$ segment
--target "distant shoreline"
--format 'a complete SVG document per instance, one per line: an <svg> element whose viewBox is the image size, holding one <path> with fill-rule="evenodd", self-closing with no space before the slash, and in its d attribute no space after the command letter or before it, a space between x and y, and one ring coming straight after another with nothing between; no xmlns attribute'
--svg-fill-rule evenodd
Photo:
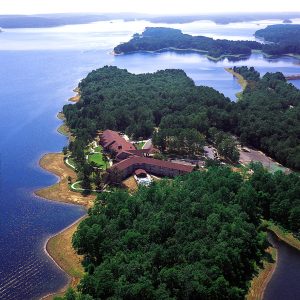
<svg viewBox="0 0 300 300"><path fill-rule="evenodd" d="M191 48L183 49L172 47L166 47L168 48L163 48L156 50L138 50L134 51L117 53L113 50L109 53L115 56L127 55L131 54L140 53L146 53L153 54L167 52L178 52L178 53L186 51L188 52L202 54L209 60L218 62L219 61L226 58L245 58L250 56L251 55L238 54L234 54L222 55L216 58L208 55L208 51L195 49ZM294 54L292 53L279 55L270 55L260 50L252 50L252 54L259 53L257 54L262 54L265 58L274 59L282 57L287 57L296 58L294 59L300 60L300 54Z"/></svg>
<svg viewBox="0 0 300 300"><path fill-rule="evenodd" d="M139 53L147 53L151 54L167 52L169 51L172 52L184 52L184 51L203 54L207 59L214 61L218 61L227 58L231 57L238 58L247 57L247 55L241 54L234 54L222 55L218 57L209 56L207 53L209 52L205 50L204 50L189 48L183 49L172 47L165 47L167 48L163 48L156 50L140 50L127 52L117 53L114 50L110 53L113 55L118 56L130 54Z"/></svg>

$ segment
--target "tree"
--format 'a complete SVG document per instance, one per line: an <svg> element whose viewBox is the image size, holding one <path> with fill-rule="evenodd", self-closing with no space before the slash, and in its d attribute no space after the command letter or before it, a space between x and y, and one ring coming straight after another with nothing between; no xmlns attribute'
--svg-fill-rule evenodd
<svg viewBox="0 0 300 300"><path fill-rule="evenodd" d="M165 299L244 299L249 280L254 272L254 262L258 263L265 247L264 236L260 234L261 228L258 223L259 217L257 210L252 208L256 201L251 202L256 193L249 183L245 183L239 174L232 172L228 167L211 168L206 172L195 172L171 181L161 181L131 195L122 189L109 193L101 193L96 200L95 205L89 212L89 217L80 224L73 238L73 244L78 253L84 255L84 262L87 273L79 285L79 292L97 299L155 299L159 296Z"/></svg>
<svg viewBox="0 0 300 300"><path fill-rule="evenodd" d="M112 185L116 185L117 186L121 185L123 177L123 172L119 170L116 168L110 168L109 171L109 180Z"/></svg>
<svg viewBox="0 0 300 300"><path fill-rule="evenodd" d="M72 184L72 177L70 176L68 176L68 183L71 184Z"/></svg>
<svg viewBox="0 0 300 300"><path fill-rule="evenodd" d="M63 154L66 156L68 153L68 147L64 146L66 147L63 147Z"/></svg>
<svg viewBox="0 0 300 300"><path fill-rule="evenodd" d="M299 233L300 227L300 206L296 206L298 207L291 208L289 215L289 225L291 229L297 232L298 231Z"/></svg>
<svg viewBox="0 0 300 300"><path fill-rule="evenodd" d="M101 172L99 170L95 172L94 182L96 187L96 189L100 190L102 189L104 184L103 185L103 180Z"/></svg>

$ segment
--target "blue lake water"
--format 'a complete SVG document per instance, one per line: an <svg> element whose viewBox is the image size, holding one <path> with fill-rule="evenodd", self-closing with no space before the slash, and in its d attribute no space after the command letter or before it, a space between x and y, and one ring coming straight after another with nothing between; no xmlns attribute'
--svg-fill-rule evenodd
<svg viewBox="0 0 300 300"><path fill-rule="evenodd" d="M55 132L60 122L55 116L72 94L72 90L83 77L93 69L107 65L115 65L135 73L153 72L160 69L173 68L183 69L199 85L207 85L215 88L234 100L235 94L240 88L236 80L223 69L234 65L254 66L261 72L281 71L286 74L300 74L299 61L289 58L266 60L259 54L253 54L248 60L232 63L226 59L217 63L210 61L201 55L188 53L136 54L124 56L113 56L109 54L115 44L127 40L136 31L141 31L149 22L130 22L114 21L47 29L30 29L8 30L0 34L0 218L0 299L34 299L63 287L67 282L67 277L51 260L45 253L44 245L48 237L58 232L76 220L85 213L82 208L36 198L32 194L36 188L53 184L57 180L54 176L43 171L38 166L38 160L44 153L60 151L66 143L66 139ZM208 35L223 36L228 33L230 26L210 25L192 23L184 25L174 25L196 34L203 32ZM235 28L233 34L237 36L250 37L258 25L244 23L240 32ZM295 80L294 84L300 87L300 82Z"/></svg>

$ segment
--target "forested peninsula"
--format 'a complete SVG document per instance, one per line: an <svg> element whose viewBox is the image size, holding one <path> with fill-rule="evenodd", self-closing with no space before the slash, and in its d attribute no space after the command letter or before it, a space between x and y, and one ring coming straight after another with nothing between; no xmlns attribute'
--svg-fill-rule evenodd
<svg viewBox="0 0 300 300"><path fill-rule="evenodd" d="M277 24L268 26L264 29L259 30L254 33L257 38L263 38L267 43L263 46L262 51L268 54L273 55L296 54L300 54L300 25L294 24Z"/></svg>
<svg viewBox="0 0 300 300"><path fill-rule="evenodd" d="M236 41L221 39L216 40L205 36L195 36L183 34L181 30L171 28L155 27L146 27L142 34L134 34L131 40L114 47L114 54L126 54L140 51L151 52L155 52L172 50L177 51L188 51L199 52L207 55L207 57L216 60L226 57L230 57L237 58L250 55L253 50L258 50L268 55L282 55L291 54L300 55L300 25L294 24L278 24L268 26L264 29L259 30L255 32L255 37L265 40L263 44L255 41Z"/></svg>
<svg viewBox="0 0 300 300"><path fill-rule="evenodd" d="M241 96L243 101L233 102L228 98L211 88L197 85L181 70L166 70L153 73L136 75L114 67L105 67L92 72L80 83L81 101L73 105L66 105L63 109L67 124L77 139L70 144L70 149L78 161L84 161L84 147L95 137L97 130L110 129L125 132L136 139L140 138L145 139L153 136L154 143L163 153L167 148L176 153L180 149L186 149L186 140L203 144L204 140L213 140L220 143L225 139L229 149L233 148L229 137L224 133L238 135L242 143L262 150L286 166L296 169L300 169L300 128L299 124L300 104L300 91L286 81L282 73L267 73L261 78L258 72L251 68L234 68L249 81ZM216 140L216 131L222 134L221 141ZM156 132L153 128L160 128ZM230 159L235 161L234 155Z"/></svg>
<svg viewBox="0 0 300 300"><path fill-rule="evenodd" d="M203 171L196 170L190 174L170 180L155 181L149 187L142 187L135 193L119 189L98 194L94 207L89 210L89 216L79 226L73 238L73 246L79 254L84 256L83 263L85 274L76 290L69 289L63 299L73 300L120 299L244 299L253 278L264 260L273 261L266 251L268 246L263 220L271 221L297 234L300 227L300 178L295 172L287 175L282 172L270 173L259 164L253 163L243 171L234 171L232 164L221 166L210 162ZM285 80L281 73L267 73L262 77L254 68L240 67L233 68L234 72L239 73L248 83L241 96L241 100L235 103L210 87L197 86L182 70L166 70L153 73L136 75L115 67L106 67L91 72L79 85L80 99L75 105L65 105L63 109L67 124L75 138L68 146L80 170L85 168L84 147L95 138L99 130L111 129L124 132L135 139L153 137L153 143L163 152L172 152L188 155L186 148L211 142L222 145L219 149L232 142L232 134L236 134L242 142L270 152L274 156L299 169L299 114L300 92Z"/></svg>
<svg viewBox="0 0 300 300"><path fill-rule="evenodd" d="M133 38L128 42L121 44L114 48L114 53L119 54L126 53L130 53L138 51L152 51L175 50L186 50L202 52L213 58L221 58L225 56L249 56L252 50L261 50L263 46L259 43L254 41L231 41L223 39L215 40L211 38L203 36L194 36L182 33L181 30L169 28L155 27L147 27L142 34L134 34Z"/></svg>

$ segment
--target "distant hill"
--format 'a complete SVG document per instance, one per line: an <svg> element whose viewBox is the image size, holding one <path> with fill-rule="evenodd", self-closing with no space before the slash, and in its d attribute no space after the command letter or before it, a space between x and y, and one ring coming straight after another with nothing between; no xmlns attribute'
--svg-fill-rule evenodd
<svg viewBox="0 0 300 300"><path fill-rule="evenodd" d="M0 18L0 28L34 28L53 27L66 25L73 24L80 24L99 21L108 20L107 16L100 15L78 16L59 16L55 17L47 16L23 16L19 15L13 16L5 16L1 15Z"/></svg>
<svg viewBox="0 0 300 300"><path fill-rule="evenodd" d="M134 20L137 18L146 18L146 15L139 14L123 13L113 13L109 14L54 14L28 15L0 15L0 27L5 28L35 28L54 27L66 25L85 24L93 22L102 21L107 21L117 19L122 19L126 21Z"/></svg>
<svg viewBox="0 0 300 300"><path fill-rule="evenodd" d="M210 14L181 15L160 16L149 18L150 21L154 23L163 23L172 24L177 23L182 24L187 23L204 20L209 20L214 22L217 24L226 24L240 22L260 21L261 20L271 19L276 20L281 19L282 21L286 20L300 17L300 12L292 12L290 13L263 13L249 14L245 13L233 14L218 14L214 15Z"/></svg>
<svg viewBox="0 0 300 300"><path fill-rule="evenodd" d="M88 13L50 14L28 15L0 15L0 27L5 28L27 28L50 27L77 24L84 24L99 21L118 19L122 19L126 21L137 20L146 20L155 23L165 23L169 24L180 23L188 23L203 20L209 20L218 24L225 24L237 22L257 21L265 19L274 19L289 20L293 18L300 18L300 13L291 12L293 13L265 13L249 14L245 13L239 14L219 14L215 15L209 14L179 15L156 15L132 13Z"/></svg>

